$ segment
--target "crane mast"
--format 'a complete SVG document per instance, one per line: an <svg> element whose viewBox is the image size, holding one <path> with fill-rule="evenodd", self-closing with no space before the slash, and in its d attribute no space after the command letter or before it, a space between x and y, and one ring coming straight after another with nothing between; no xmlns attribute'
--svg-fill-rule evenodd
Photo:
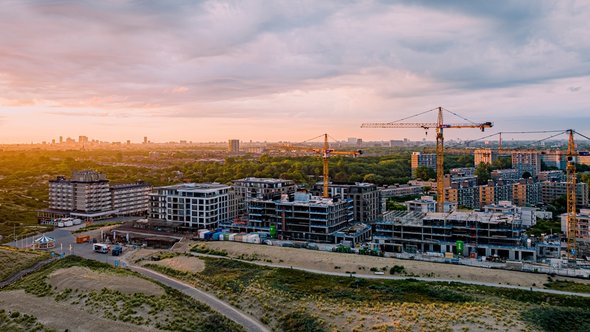
<svg viewBox="0 0 590 332"><path fill-rule="evenodd" d="M313 152L318 154L322 157L323 167L323 188L322 197L329 198L329 158L333 155L347 155L355 157L364 153L360 150L352 151L339 151L332 149L330 149L328 139L328 133L322 135L323 137L323 145L321 149L298 146L290 146L292 145L284 146L285 145L278 146L278 148L287 149L291 149L303 151L308 152ZM313 139L317 139L317 137Z"/></svg>
<svg viewBox="0 0 590 332"><path fill-rule="evenodd" d="M576 172L574 155L576 155L574 137L573 138L574 131L571 129L567 131L569 136L567 154L567 159L566 176L567 180L566 189L567 211L567 256L569 260L575 260L576 258L577 217L576 204Z"/></svg>
<svg viewBox="0 0 590 332"><path fill-rule="evenodd" d="M443 110L442 106L429 111L438 110L438 118L436 123L405 123L397 121L385 123L363 123L361 128L421 128L425 129L434 128L436 129L436 155L437 159L436 163L437 185L437 212L444 212L444 137L443 132L445 128L452 128L456 129L469 128L478 128L482 131L493 126L492 122L445 124L443 118ZM424 112L417 115L427 113Z"/></svg>

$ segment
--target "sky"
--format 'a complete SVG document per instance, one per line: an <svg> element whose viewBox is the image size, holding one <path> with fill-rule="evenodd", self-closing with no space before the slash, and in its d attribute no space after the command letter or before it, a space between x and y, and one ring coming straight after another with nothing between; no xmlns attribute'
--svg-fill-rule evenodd
<svg viewBox="0 0 590 332"><path fill-rule="evenodd" d="M476 122L493 121L495 126L483 134L476 129L446 130L446 139L471 139L499 131L575 129L590 137L590 1L434 1L344 1L340 0L238 1L124 1L0 0L0 143L32 142L84 135L100 140L141 142L146 135L152 141L224 141L233 137L246 141L301 141L326 133L338 140L354 137L370 140L433 138L420 129L360 129L363 122L390 122L441 106ZM435 112L408 120L414 122L435 122ZM447 113L446 122L466 122Z"/></svg>

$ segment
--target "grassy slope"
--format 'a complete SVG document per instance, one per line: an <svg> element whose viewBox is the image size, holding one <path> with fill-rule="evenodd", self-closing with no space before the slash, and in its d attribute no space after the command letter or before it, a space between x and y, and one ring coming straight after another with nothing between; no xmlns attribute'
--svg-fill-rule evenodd
<svg viewBox="0 0 590 332"><path fill-rule="evenodd" d="M57 301L65 301L108 319L121 321L139 325L144 325L164 330L177 331L242 331L243 329L232 321L213 311L207 306L171 288L161 285L165 290L165 294L161 296L149 296L141 293L127 294L106 289L99 291L90 291L66 289L60 292L51 287L46 280L48 275L59 269L75 266L87 267L98 272L124 274L142 278L139 274L123 269L115 269L106 264L95 261L83 259L77 256L69 256L54 263L48 265L38 272L27 276L6 289L23 289L28 293L38 296L51 296Z"/></svg>
<svg viewBox="0 0 590 332"><path fill-rule="evenodd" d="M443 330L472 321L485 328L491 328L485 321L471 316L488 315L490 320L502 320L501 325L508 329L516 327L517 322L549 331L558 324L571 324L567 317L577 314L590 305L590 299L534 293L527 291L444 283L428 283L411 280L375 280L319 275L295 270L267 268L231 260L205 258L206 268L202 273L184 273L160 266L147 265L151 268L214 291L238 307L252 305L256 303L269 303L257 313L260 319L272 327L288 331L302 330L319 331L339 326L343 323L337 320L338 308L350 308L353 317L367 310L377 316L393 308L389 315L395 315L395 311L410 307L409 315L417 319L414 323L409 317L404 317L409 326L418 322L420 317L430 314L426 329L438 327ZM572 328L582 330L586 327L584 318L579 320ZM435 317L431 313L444 306L442 317ZM325 307L327 314L318 314ZM360 325L359 330L370 326ZM547 320L552 315L556 317L551 320Z"/></svg>
<svg viewBox="0 0 590 332"><path fill-rule="evenodd" d="M2 280L17 272L33 265L39 261L49 257L47 253L24 250L18 250L8 247L0 247L0 268L0 280Z"/></svg>

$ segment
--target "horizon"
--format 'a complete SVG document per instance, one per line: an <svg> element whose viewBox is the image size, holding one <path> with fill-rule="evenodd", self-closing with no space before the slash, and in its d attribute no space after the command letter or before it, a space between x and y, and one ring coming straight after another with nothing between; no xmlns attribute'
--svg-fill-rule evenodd
<svg viewBox="0 0 590 332"><path fill-rule="evenodd" d="M338 2L234 2L98 3L54 0L50 1L5 1L0 19L0 86L0 140L2 144L50 141L57 138L84 135L103 141L141 141L144 135L157 142L180 140L199 142L218 142L237 137L244 141L301 141L325 132L340 140L355 136L368 141L432 138L419 129L385 130L359 128L363 122L389 122L441 106L477 122L492 121L496 126L490 131L575 129L590 135L588 84L590 77L590 40L584 36L590 28L590 5L577 1L524 3L508 1L502 6L468 2L398 1L387 4L376 1L353 2L344 7ZM445 140L472 139L484 136L477 130L447 130ZM435 113L417 118L418 122L435 122Z"/></svg>

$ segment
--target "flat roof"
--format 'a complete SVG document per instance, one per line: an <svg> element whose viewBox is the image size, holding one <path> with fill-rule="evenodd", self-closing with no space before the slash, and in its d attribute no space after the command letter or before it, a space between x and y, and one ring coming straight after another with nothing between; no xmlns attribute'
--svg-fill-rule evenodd
<svg viewBox="0 0 590 332"><path fill-rule="evenodd" d="M210 190L227 189L231 188L227 185L216 183L183 183L174 185L158 187L155 189L171 189L181 191L205 191Z"/></svg>

